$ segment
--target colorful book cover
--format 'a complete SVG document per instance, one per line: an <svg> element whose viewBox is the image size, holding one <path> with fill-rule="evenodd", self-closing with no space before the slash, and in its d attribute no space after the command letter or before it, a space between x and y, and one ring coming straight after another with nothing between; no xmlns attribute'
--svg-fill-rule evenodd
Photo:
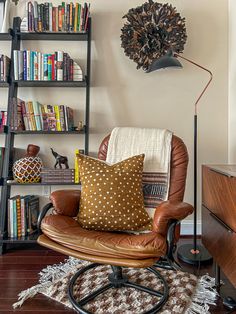
<svg viewBox="0 0 236 314"><path fill-rule="evenodd" d="M28 231L29 229L29 234L33 234L37 229L37 224L39 213L39 197L35 196L28 200L29 214L29 226Z"/></svg>
<svg viewBox="0 0 236 314"><path fill-rule="evenodd" d="M22 51L18 51L18 80L24 80L24 52Z"/></svg>
<svg viewBox="0 0 236 314"><path fill-rule="evenodd" d="M22 110L22 113L23 119L25 130L30 130L29 125L27 114L26 108L26 104L23 100L21 105L22 109L21 107Z"/></svg>
<svg viewBox="0 0 236 314"><path fill-rule="evenodd" d="M18 98L17 100L16 121L15 129L19 131L20 130L25 130L24 122L23 118L22 107L22 103L24 103L24 101Z"/></svg>

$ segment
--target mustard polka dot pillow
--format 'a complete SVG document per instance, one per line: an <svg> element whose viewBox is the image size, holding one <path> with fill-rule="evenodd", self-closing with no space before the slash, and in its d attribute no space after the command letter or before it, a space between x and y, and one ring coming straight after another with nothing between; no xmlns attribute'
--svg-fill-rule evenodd
<svg viewBox="0 0 236 314"><path fill-rule="evenodd" d="M78 162L82 187L80 204L80 208L78 216L78 221L83 228L106 231L132 231L147 230L148 226L150 227L150 219L144 208L144 202L142 188L142 178L144 154L132 157L113 165L110 165L102 161L83 155L79 155Z"/></svg>

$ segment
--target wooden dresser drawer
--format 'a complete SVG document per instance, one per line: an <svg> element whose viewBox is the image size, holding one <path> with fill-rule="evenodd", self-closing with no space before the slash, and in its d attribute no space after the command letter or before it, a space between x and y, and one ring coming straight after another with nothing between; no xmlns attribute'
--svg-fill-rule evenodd
<svg viewBox="0 0 236 314"><path fill-rule="evenodd" d="M213 257L217 264L221 266L222 270L236 288L236 233L226 225L213 213L203 206L202 207L202 218L203 224L202 229L202 241L205 246Z"/></svg>
<svg viewBox="0 0 236 314"><path fill-rule="evenodd" d="M236 232L236 177L226 175L222 173L216 171L207 166L203 166L202 169L202 204L209 209L215 214L223 221L232 229Z"/></svg>

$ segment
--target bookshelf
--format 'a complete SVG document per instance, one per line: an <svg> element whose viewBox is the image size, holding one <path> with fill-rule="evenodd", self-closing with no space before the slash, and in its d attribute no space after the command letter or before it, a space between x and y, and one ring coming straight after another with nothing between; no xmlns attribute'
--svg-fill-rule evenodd
<svg viewBox="0 0 236 314"><path fill-rule="evenodd" d="M4 130L5 138L5 152L3 166L3 178L0 178L1 191L0 224L0 254L3 253L6 244L10 244L19 243L19 244L36 243L38 235L38 233L22 238L9 238L7 232L7 226L8 216L7 218L8 200L11 195L11 186L32 186L55 185L65 185L80 186L80 183L52 183L48 184L42 183L33 183L23 184L11 181L10 172L10 160L12 160L14 145L14 140L15 136L34 135L40 135L42 136L47 134L59 136L74 135L84 136L84 148L85 154L88 154L89 146L89 127L90 95L90 80L91 58L91 18L89 18L88 25L88 31L79 33L20 33L20 26L21 20L19 17L15 17L13 21L13 30L7 34L0 34L0 40L11 40L11 60L13 60L13 50L20 50L21 41L28 40L40 40L45 41L49 40L66 41L87 41L86 75L84 81L18 81L14 80L14 73L13 62L11 62L9 83L4 82L0 82L0 87L8 87L8 110L7 126ZM75 131L13 131L10 129L11 103L13 98L18 96L18 88L23 88L28 87L34 88L38 87L49 88L57 87L70 88L85 88L85 124L82 130Z"/></svg>

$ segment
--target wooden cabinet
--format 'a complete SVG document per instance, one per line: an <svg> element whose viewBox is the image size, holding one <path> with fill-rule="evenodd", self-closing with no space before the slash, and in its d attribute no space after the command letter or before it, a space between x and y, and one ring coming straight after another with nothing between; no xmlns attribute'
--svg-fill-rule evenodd
<svg viewBox="0 0 236 314"><path fill-rule="evenodd" d="M202 167L202 241L205 246L213 257L215 261L236 288L236 165L210 165Z"/></svg>

